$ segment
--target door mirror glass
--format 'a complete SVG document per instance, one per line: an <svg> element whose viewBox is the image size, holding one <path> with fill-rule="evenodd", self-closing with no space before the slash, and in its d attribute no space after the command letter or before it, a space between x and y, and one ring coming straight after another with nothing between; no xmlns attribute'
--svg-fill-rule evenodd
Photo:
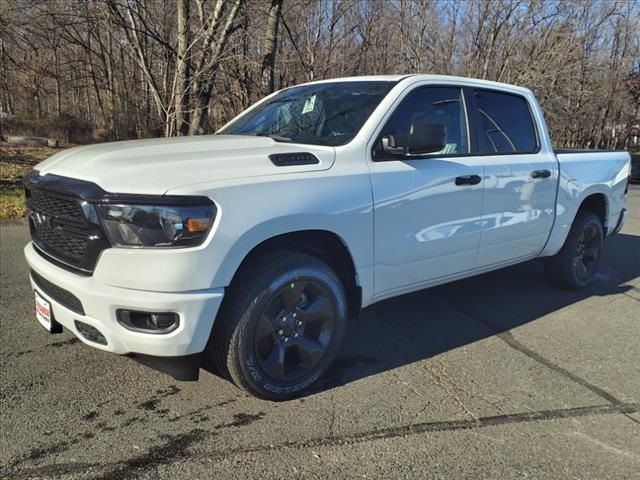
<svg viewBox="0 0 640 480"><path fill-rule="evenodd" d="M446 145L446 130L444 125L436 123L430 123L412 122L411 129L408 137L409 143L409 154L422 154L438 152L444 149Z"/></svg>

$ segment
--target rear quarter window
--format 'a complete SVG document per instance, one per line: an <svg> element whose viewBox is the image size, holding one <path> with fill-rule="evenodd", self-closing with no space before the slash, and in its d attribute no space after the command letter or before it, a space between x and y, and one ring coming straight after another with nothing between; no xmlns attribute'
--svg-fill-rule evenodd
<svg viewBox="0 0 640 480"><path fill-rule="evenodd" d="M538 142L534 123L528 103L524 97L512 94L485 90L474 90L475 101L477 108L477 122L479 149L480 153L530 153L538 150Z"/></svg>

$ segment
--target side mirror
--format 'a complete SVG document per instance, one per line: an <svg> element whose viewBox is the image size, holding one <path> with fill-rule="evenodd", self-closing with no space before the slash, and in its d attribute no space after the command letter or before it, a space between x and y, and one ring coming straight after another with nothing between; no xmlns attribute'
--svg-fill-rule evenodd
<svg viewBox="0 0 640 480"><path fill-rule="evenodd" d="M446 135L445 126L441 124L431 123L422 123L414 122L411 126L409 137L409 154L422 154L438 152L444 149L446 145Z"/></svg>
<svg viewBox="0 0 640 480"><path fill-rule="evenodd" d="M446 145L446 134L444 125L432 123L424 123L414 122L411 126L409 135L387 135L382 138L382 148L385 153L396 156L401 155L406 156L438 152L444 149Z"/></svg>

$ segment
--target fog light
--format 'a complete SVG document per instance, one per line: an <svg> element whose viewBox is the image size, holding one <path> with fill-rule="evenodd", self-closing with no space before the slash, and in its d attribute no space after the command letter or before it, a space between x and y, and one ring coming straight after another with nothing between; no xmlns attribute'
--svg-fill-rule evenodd
<svg viewBox="0 0 640 480"><path fill-rule="evenodd" d="M135 311L119 309L116 313L119 323L129 330L146 333L161 334L166 334L176 329L179 325L179 314L172 312L151 312Z"/></svg>
<svg viewBox="0 0 640 480"><path fill-rule="evenodd" d="M103 345L107 345L106 338L102 335L100 331L94 327L86 323L76 320L74 322L77 331L86 339L92 342L97 343Z"/></svg>

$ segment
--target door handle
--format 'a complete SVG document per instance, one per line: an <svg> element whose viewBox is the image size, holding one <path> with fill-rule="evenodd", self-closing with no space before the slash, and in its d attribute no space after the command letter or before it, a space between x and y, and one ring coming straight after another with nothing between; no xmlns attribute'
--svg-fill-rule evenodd
<svg viewBox="0 0 640 480"><path fill-rule="evenodd" d="M546 178L550 177L551 173L550 170L537 170L533 171L531 175L534 179L541 178Z"/></svg>
<svg viewBox="0 0 640 480"><path fill-rule="evenodd" d="M455 178L455 183L457 186L466 185L476 185L480 183L482 178L478 175L466 175L464 176L460 176Z"/></svg>

